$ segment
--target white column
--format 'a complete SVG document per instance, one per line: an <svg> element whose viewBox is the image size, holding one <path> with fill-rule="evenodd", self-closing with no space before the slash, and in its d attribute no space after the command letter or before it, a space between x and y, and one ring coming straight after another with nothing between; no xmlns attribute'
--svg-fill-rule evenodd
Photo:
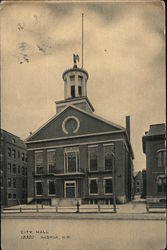
<svg viewBox="0 0 167 250"><path fill-rule="evenodd" d="M78 73L76 71L75 76L75 96L78 97L79 96L78 91Z"/></svg>
<svg viewBox="0 0 167 250"><path fill-rule="evenodd" d="M83 95L86 96L87 96L87 84L85 76L83 79Z"/></svg>
<svg viewBox="0 0 167 250"><path fill-rule="evenodd" d="M68 94L66 94L67 98L71 97L71 85L69 75L67 75L67 89L66 93Z"/></svg>
<svg viewBox="0 0 167 250"><path fill-rule="evenodd" d="M64 80L64 97L66 100L67 96L67 80ZM66 77L65 79L67 79Z"/></svg>

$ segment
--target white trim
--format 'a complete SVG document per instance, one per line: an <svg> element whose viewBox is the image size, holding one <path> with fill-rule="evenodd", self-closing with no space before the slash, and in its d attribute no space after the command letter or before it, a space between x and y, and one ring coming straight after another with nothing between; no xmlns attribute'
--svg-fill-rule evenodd
<svg viewBox="0 0 167 250"><path fill-rule="evenodd" d="M105 180L110 179L113 181L112 179L114 178L111 177L105 177L103 178L103 182L104 194L107 195L112 195L113 193L114 192L110 193L106 193L105 190Z"/></svg>
<svg viewBox="0 0 167 250"><path fill-rule="evenodd" d="M123 143L127 151L128 153L129 151L128 147L125 141L124 139Z"/></svg>
<svg viewBox="0 0 167 250"><path fill-rule="evenodd" d="M73 139L83 137L88 137L93 136L104 135L113 134L125 132L125 130L119 130L117 131L111 131L96 133L89 134L77 135L73 136L63 137L56 138L46 139L31 141L27 141L27 142L25 141L26 144L36 143L39 142L52 141L56 141L69 139Z"/></svg>
<svg viewBox="0 0 167 250"><path fill-rule="evenodd" d="M162 152L166 152L166 149L160 149L155 152L157 153Z"/></svg>
<svg viewBox="0 0 167 250"><path fill-rule="evenodd" d="M71 107L76 109L77 110L82 112L88 115L89 116L93 117L94 118L110 125L120 129L124 129L125 131L125 128L121 126L107 120L97 115L90 113L86 112L88 111L82 110L79 108L75 106L71 105L70 104Z"/></svg>
<svg viewBox="0 0 167 250"><path fill-rule="evenodd" d="M56 153L56 148L54 149L48 149L47 152L54 152L55 151Z"/></svg>
<svg viewBox="0 0 167 250"><path fill-rule="evenodd" d="M114 143L107 143L103 144L104 148L106 146L114 146Z"/></svg>
<svg viewBox="0 0 167 250"><path fill-rule="evenodd" d="M88 148L93 148L98 147L98 144L94 144L96 145L88 145Z"/></svg>
<svg viewBox="0 0 167 250"><path fill-rule="evenodd" d="M51 149L49 150L48 148L47 153L47 169L49 172L49 167L48 156L48 152L55 152L56 154L56 149Z"/></svg>
<svg viewBox="0 0 167 250"><path fill-rule="evenodd" d="M99 183L99 178L97 177L95 178L88 178L89 180L89 195L95 195L95 196L99 194L99 187L98 183L99 185L98 181ZM98 192L96 193L90 193L90 184L91 180L97 180L97 186Z"/></svg>
<svg viewBox="0 0 167 250"><path fill-rule="evenodd" d="M34 163L35 169L35 173L37 173L37 167L36 163L37 165L36 158L36 154L38 153L42 153L42 164L41 164L44 170L43 162L44 164L43 157L43 153L44 151L43 150L39 150L38 152L38 150L34 152ZM23 167L22 166L22 168L23 168Z"/></svg>
<svg viewBox="0 0 167 250"><path fill-rule="evenodd" d="M80 169L79 170L80 164L80 155L79 158L79 167L78 164L78 157L77 157L79 153L79 149L75 150L70 150L68 151L67 149L67 152L65 148L64 150L64 173L78 173ZM69 172L68 169L68 153L75 153L76 157L76 171L74 172ZM67 172L65 172L65 169L66 165L65 167L66 160L65 162L65 157L67 157L66 161L67 159Z"/></svg>
<svg viewBox="0 0 167 250"><path fill-rule="evenodd" d="M86 99L81 99L83 100L77 100L73 101L71 100L70 102L72 105L78 103L76 104L80 103L83 103L84 101L87 105L88 101L87 103ZM64 103L59 103L55 102L57 107L59 107L67 105L67 103L65 100ZM82 95L82 97L83 97L83 96Z"/></svg>
<svg viewBox="0 0 167 250"><path fill-rule="evenodd" d="M77 147L66 147L65 149L64 147L64 152L70 152L79 151L79 148Z"/></svg>
<svg viewBox="0 0 167 250"><path fill-rule="evenodd" d="M55 148L59 148L70 147L82 145L90 145L95 143L96 145L97 143L101 144L105 142L110 142L115 141L113 142L119 141L123 141L126 139L115 139L111 140L100 141L90 142L79 143L71 144L62 145L54 146L50 146L35 148L30 148L26 150L29 151L33 151L41 149Z"/></svg>
<svg viewBox="0 0 167 250"><path fill-rule="evenodd" d="M65 108L61 110L62 111L52 117L46 122L41 126L40 125L39 129L35 130L33 134L32 132L32 134L27 137L29 138L26 138L26 140L23 142L27 143L27 140L28 140L33 136L36 134L43 128L53 120L56 118L56 120L59 116L61 114L69 107L66 106Z"/></svg>
<svg viewBox="0 0 167 250"><path fill-rule="evenodd" d="M80 127L80 123L79 119L75 116L71 115L73 116L69 116L65 118L62 124L62 129L65 134L69 134L69 133L66 129L66 127L65 127L68 120L71 119L75 120L77 124L76 130L75 128L74 131L71 132L75 134L77 131L78 131Z"/></svg>
<svg viewBox="0 0 167 250"><path fill-rule="evenodd" d="M75 180L73 181L64 181L64 197L67 198L66 195L66 184L69 183L74 183L75 193L75 197L73 198L76 198L76 181Z"/></svg>
<svg viewBox="0 0 167 250"><path fill-rule="evenodd" d="M114 143L111 143L107 144L103 144L103 167L104 171L111 171L108 169L106 169L105 164L105 147L108 146L114 146ZM113 153L115 152L111 151L112 157L113 157ZM112 160L112 169L113 167L113 159Z"/></svg>
<svg viewBox="0 0 167 250"><path fill-rule="evenodd" d="M55 119L57 119L64 111L70 107L71 107L76 110L80 111L80 112L85 114L96 119L101 121L107 124L122 130L126 131L126 129L125 128L114 123L104 119L104 118L101 117L94 114L92 114L75 106L73 105L68 105L57 114L50 119L37 130L28 137L25 141L25 143L28 143L27 139L28 140L36 134L43 128L47 125L52 121Z"/></svg>

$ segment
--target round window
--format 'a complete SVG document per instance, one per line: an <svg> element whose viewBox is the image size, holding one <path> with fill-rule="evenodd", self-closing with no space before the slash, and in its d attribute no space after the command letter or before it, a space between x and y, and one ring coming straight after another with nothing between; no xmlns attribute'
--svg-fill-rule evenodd
<svg viewBox="0 0 167 250"><path fill-rule="evenodd" d="M77 117L73 116L68 116L70 117L66 117L63 122L62 125L62 129L64 133L69 134L75 133L79 130L80 124L79 119Z"/></svg>

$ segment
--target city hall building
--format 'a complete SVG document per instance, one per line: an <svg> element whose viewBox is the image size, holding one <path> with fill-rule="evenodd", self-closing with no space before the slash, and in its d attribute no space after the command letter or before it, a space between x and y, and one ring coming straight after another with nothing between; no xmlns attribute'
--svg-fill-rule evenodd
<svg viewBox="0 0 167 250"><path fill-rule="evenodd" d="M95 204L98 202L108 204L112 203L114 190L117 202L123 203L131 201L133 177L133 160L134 156L130 142L130 116L126 117L126 128L104 119L94 114L94 108L87 96L87 92L88 74L86 70L77 67L76 62L74 62L74 66L64 72L62 76L64 83L64 100L56 101L56 115L45 124L27 138L26 142L28 153L28 202L48 203L52 205L58 204L65 202L73 203L77 201L84 203Z"/></svg>

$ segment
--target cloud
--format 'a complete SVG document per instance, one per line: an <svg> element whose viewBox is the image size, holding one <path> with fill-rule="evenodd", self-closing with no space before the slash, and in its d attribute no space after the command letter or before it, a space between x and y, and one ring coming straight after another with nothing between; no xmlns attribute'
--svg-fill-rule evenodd
<svg viewBox="0 0 167 250"><path fill-rule="evenodd" d="M51 116L55 114L55 100L63 99L63 85L62 72L73 65L72 57L73 53L81 55L81 14L84 13L84 66L88 71L89 75L88 88L88 96L95 108L96 113L123 126L125 125L125 116L131 114L131 133L132 143L136 157L135 163L138 168L144 167L144 156L142 152L141 141L142 136L148 128L149 124L163 122L165 118L165 93L164 24L164 11L160 3L124 3L120 2L102 3L54 3L38 3L7 4L3 7L1 29L3 35L1 41L2 59L2 123L4 128L24 138L26 137L28 132L37 128ZM19 64L20 56L24 57L25 53L30 61Z"/></svg>

